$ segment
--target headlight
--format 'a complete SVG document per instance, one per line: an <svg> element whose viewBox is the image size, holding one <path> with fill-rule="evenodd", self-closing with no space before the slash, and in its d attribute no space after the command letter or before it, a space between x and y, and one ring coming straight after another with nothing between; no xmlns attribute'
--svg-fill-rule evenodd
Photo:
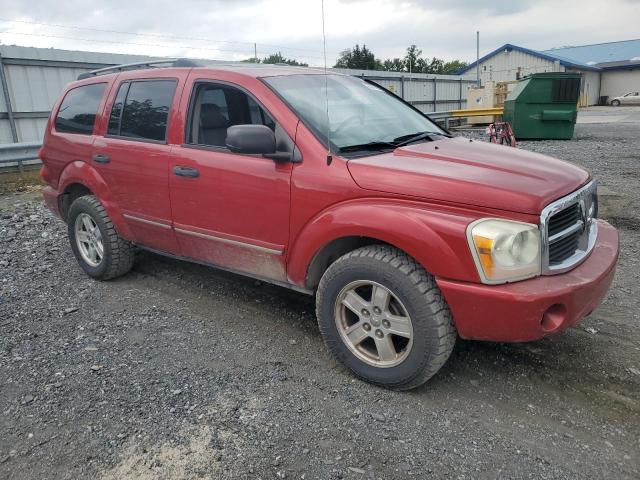
<svg viewBox="0 0 640 480"><path fill-rule="evenodd" d="M467 228L467 234L469 245L479 273L483 283L496 284L525 279L539 275L541 271L540 232L536 225L520 222L496 219L481 219L470 224Z"/></svg>

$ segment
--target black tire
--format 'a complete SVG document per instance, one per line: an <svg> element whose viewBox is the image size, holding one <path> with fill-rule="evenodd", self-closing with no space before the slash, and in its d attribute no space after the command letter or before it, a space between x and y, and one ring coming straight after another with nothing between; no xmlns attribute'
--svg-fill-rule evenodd
<svg viewBox="0 0 640 480"><path fill-rule="evenodd" d="M134 263L135 247L129 242L121 238L116 231L112 222L100 201L94 195L87 195L76 199L70 207L67 219L68 233L72 250L81 267L89 276L101 280L108 280L125 274L130 271ZM101 232L104 253L98 265L94 266L90 264L84 259L79 250L75 228L76 218L83 213L89 215Z"/></svg>
<svg viewBox="0 0 640 480"><path fill-rule="evenodd" d="M612 100L611 103L611 105L616 107L621 105L619 104L621 104L619 100Z"/></svg>
<svg viewBox="0 0 640 480"><path fill-rule="evenodd" d="M354 250L335 261L327 270L320 281L316 298L316 310L321 334L330 352L358 377L368 382L391 389L406 390L422 385L441 368L449 357L454 347L457 335L449 308L434 280L414 259L397 249L384 245L371 245ZM413 344L405 359L397 365L384 368L367 363L356 356L343 341L336 324L335 305L340 291L358 279L375 282L392 291L403 305L411 319L413 330Z"/></svg>

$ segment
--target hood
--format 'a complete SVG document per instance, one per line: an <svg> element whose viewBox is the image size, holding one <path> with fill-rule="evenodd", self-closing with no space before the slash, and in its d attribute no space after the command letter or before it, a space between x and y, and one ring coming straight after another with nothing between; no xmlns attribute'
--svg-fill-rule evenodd
<svg viewBox="0 0 640 480"><path fill-rule="evenodd" d="M547 156L509 147L458 137L400 147L389 153L348 160L347 166L354 180L362 189L412 196L441 201L538 215L547 204L577 189L588 181L589 173L575 165Z"/></svg>

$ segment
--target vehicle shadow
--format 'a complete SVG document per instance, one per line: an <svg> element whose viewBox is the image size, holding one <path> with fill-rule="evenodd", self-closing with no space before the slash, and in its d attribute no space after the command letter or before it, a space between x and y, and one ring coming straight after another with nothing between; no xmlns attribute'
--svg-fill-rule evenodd
<svg viewBox="0 0 640 480"><path fill-rule="evenodd" d="M637 405L640 411L640 397L637 384L631 380L610 374L612 358L593 348L594 337L577 327L559 335L528 343L501 343L474 341L458 339L450 358L439 372L423 386L413 391L414 395L429 396L438 391L454 393L482 387L488 391L509 394L523 388L543 388L554 392L572 391L587 396L602 397L603 401L612 399L607 392L615 390L632 399L631 406ZM275 320L285 316L291 319L293 330L298 329L314 342L322 343L316 322L314 297L240 275L197 264L177 260L148 252L140 252L134 271L141 275L155 277L164 283L177 284L184 290L213 290L216 296L256 305L259 310L264 311L264 322L274 322L273 329L279 328ZM345 368L337 367L347 378L351 375ZM336 365L327 368L335 369Z"/></svg>

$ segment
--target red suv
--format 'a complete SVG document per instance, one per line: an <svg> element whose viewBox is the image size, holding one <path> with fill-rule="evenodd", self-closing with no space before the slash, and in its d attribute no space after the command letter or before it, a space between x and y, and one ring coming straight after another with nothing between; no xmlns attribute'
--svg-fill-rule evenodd
<svg viewBox="0 0 640 480"><path fill-rule="evenodd" d="M407 389L420 385L436 373L449 357L457 337L508 342L530 341L566 329L596 308L611 284L618 255L618 232L597 216L596 185L589 173L575 165L537 154L452 136L416 109L379 86L354 77L307 68L252 66L199 67L181 61L168 67L124 66L92 72L67 87L53 109L40 154L46 204L67 222L71 248L85 272L96 279L110 279L130 271L136 247L221 268L315 295L320 330L330 352L362 379L390 388Z"/></svg>

